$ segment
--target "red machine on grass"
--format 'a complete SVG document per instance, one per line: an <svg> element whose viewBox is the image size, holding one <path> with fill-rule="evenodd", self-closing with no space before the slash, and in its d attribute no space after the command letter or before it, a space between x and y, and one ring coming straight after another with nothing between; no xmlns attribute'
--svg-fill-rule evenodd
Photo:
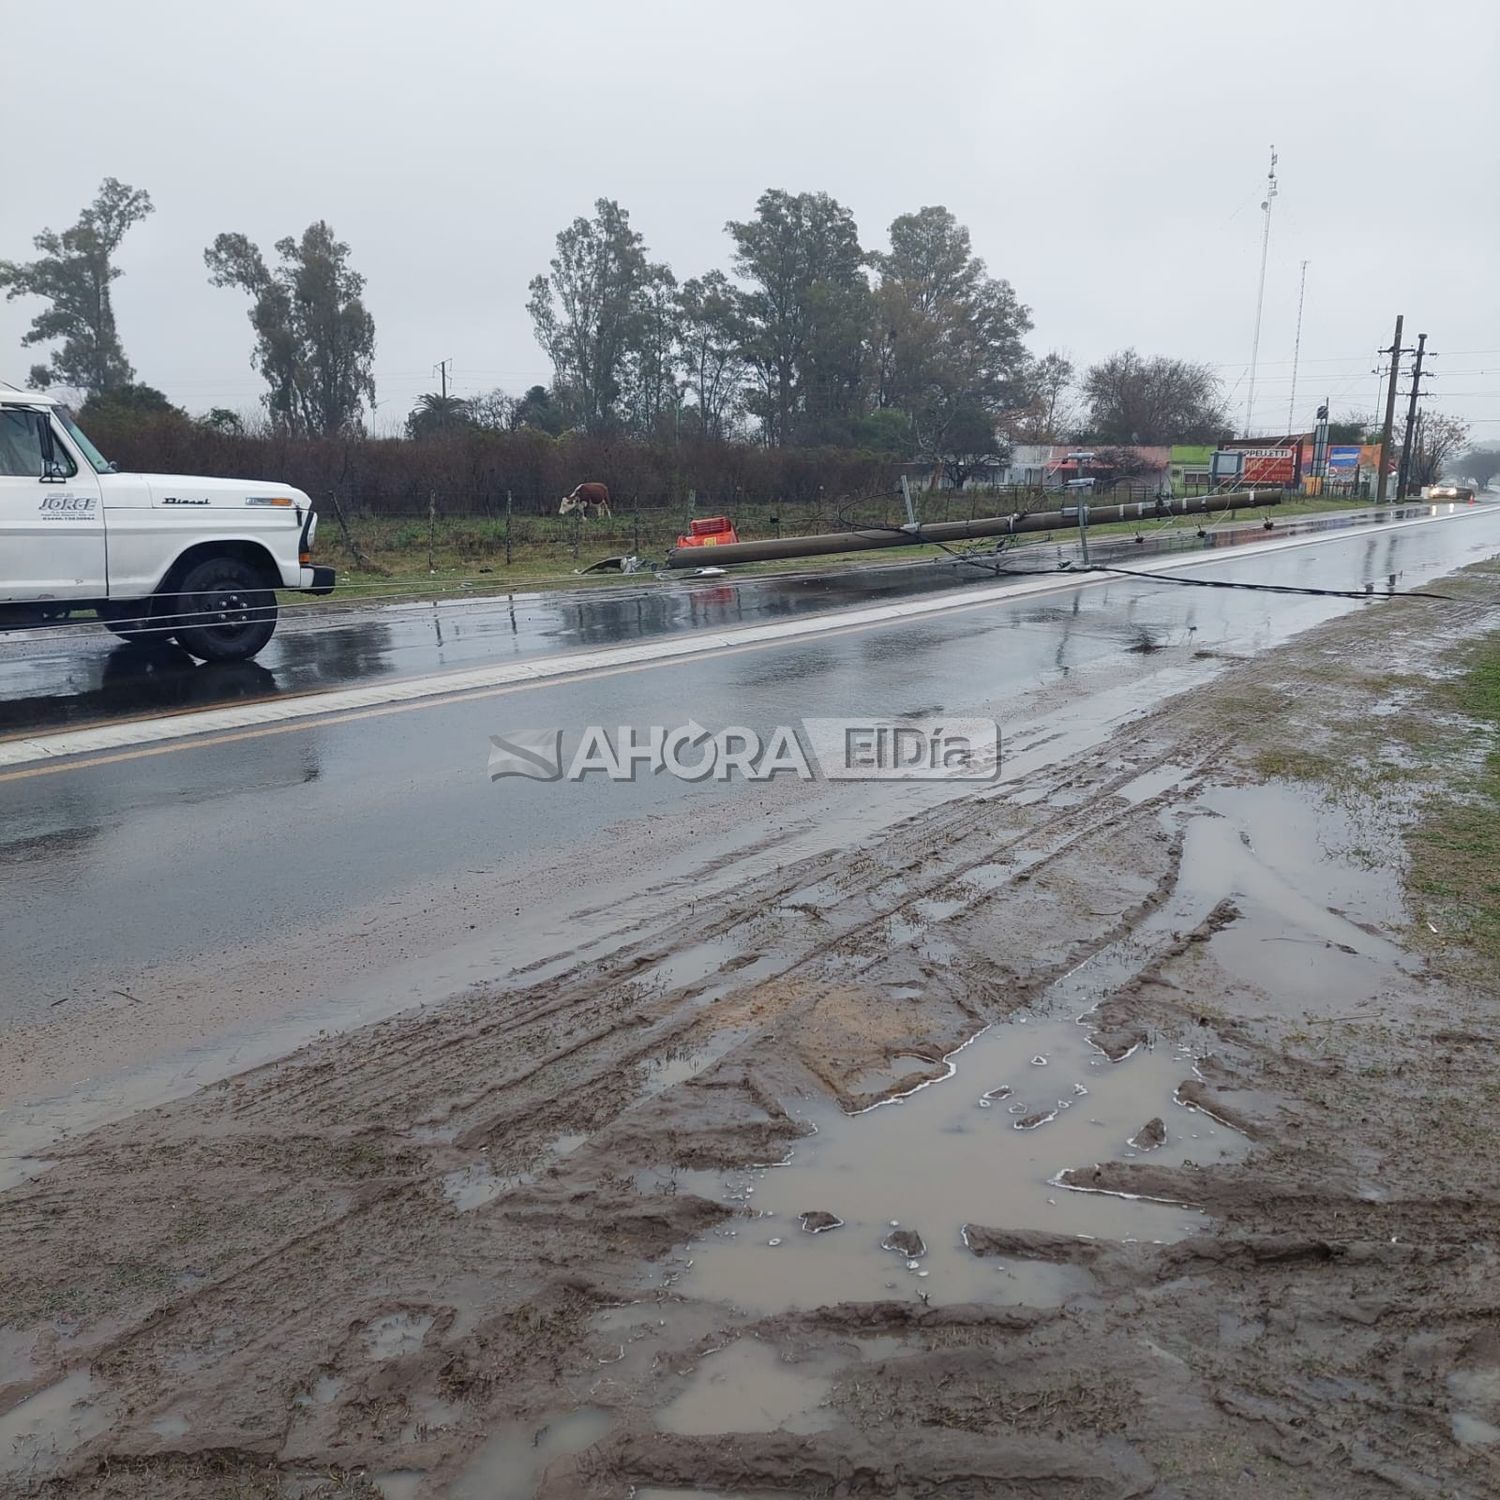
<svg viewBox="0 0 1500 1500"><path fill-rule="evenodd" d="M675 549L733 544L739 541L733 521L727 515L695 519L690 522L689 534L678 535L675 542Z"/></svg>

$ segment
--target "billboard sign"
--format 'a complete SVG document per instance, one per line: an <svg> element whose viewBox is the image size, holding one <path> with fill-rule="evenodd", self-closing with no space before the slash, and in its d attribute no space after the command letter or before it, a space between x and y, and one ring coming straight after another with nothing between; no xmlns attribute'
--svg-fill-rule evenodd
<svg viewBox="0 0 1500 1500"><path fill-rule="evenodd" d="M1267 447L1241 450L1243 454L1242 481L1248 485L1268 485L1291 486L1296 482L1297 458L1296 449L1288 447Z"/></svg>
<svg viewBox="0 0 1500 1500"><path fill-rule="evenodd" d="M1328 449L1327 462L1327 470L1329 474L1339 473L1346 475L1354 475L1360 466L1361 449L1359 445L1333 445Z"/></svg>

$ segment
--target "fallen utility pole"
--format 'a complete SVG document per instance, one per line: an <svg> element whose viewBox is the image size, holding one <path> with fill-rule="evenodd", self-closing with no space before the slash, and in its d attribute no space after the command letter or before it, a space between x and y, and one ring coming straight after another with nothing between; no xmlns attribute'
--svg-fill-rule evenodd
<svg viewBox="0 0 1500 1500"><path fill-rule="evenodd" d="M775 560L924 544L937 544L1061 529L1081 522L1083 506L1049 512L1021 513L962 521L766 539L702 548L674 548L666 557L667 568L684 569L714 565ZM1098 525L1279 504L1283 497L1280 490L1256 491L1228 491L1219 494L1087 507L1087 523Z"/></svg>

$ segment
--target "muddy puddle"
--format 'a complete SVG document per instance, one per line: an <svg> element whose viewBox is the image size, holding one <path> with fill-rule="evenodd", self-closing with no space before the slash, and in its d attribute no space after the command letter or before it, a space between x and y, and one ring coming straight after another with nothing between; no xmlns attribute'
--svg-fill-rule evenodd
<svg viewBox="0 0 1500 1500"><path fill-rule="evenodd" d="M1492 1447L1500 1445L1500 1369L1488 1367L1454 1370L1446 1380L1451 1405L1450 1422L1455 1441L1468 1446Z"/></svg>
<svg viewBox="0 0 1500 1500"><path fill-rule="evenodd" d="M656 1424L665 1431L687 1435L778 1430L806 1434L828 1427L832 1415L821 1409L833 1389L832 1379L785 1361L773 1346L747 1335L702 1359L687 1390L656 1412Z"/></svg>
<svg viewBox="0 0 1500 1500"><path fill-rule="evenodd" d="M1074 1021L1019 1020L990 1028L948 1059L949 1076L854 1116L812 1101L793 1109L815 1132L797 1145L784 1164L731 1173L701 1171L642 1174L645 1190L688 1191L730 1202L742 1211L666 1266L664 1276L680 1293L762 1313L839 1302L920 1295L944 1302L981 1300L1055 1304L1088 1285L1075 1267L976 1258L964 1244L967 1223L1123 1240L1171 1241L1202 1229L1207 1221L1195 1208L1069 1190L1054 1181L1067 1168L1142 1156L1132 1139L1152 1120L1162 1120L1162 1141L1149 1154L1162 1165L1213 1164L1239 1159L1249 1148L1242 1136L1176 1100L1177 1086L1195 1077L1192 1053L1184 1046L1143 1047L1114 1064L1088 1042L1087 1029Z"/></svg>
<svg viewBox="0 0 1500 1500"><path fill-rule="evenodd" d="M464 1213L484 1207L505 1193L533 1182L544 1169L562 1162L588 1140L587 1133L568 1132L556 1136L538 1152L532 1165L524 1171L497 1172L486 1158L446 1172L440 1180L446 1200L457 1212ZM451 1139L451 1131L444 1130L433 1133L425 1138L446 1142Z"/></svg>
<svg viewBox="0 0 1500 1500"><path fill-rule="evenodd" d="M1263 991L1282 1012L1316 1017L1376 1015L1395 994L1407 994L1420 963L1376 929L1398 930L1405 920L1399 878L1399 851L1377 831L1334 806L1312 804L1292 786L1267 785L1218 789L1203 800L1219 817L1196 820L1184 854L1181 883L1228 890L1240 917L1214 934L1209 948L1216 962L1230 975Z"/></svg>
<svg viewBox="0 0 1500 1500"><path fill-rule="evenodd" d="M0 1478L19 1481L48 1474L73 1448L105 1431L111 1419L95 1379L87 1370L78 1370L31 1396L0 1416Z"/></svg>
<svg viewBox="0 0 1500 1500"><path fill-rule="evenodd" d="M718 999L730 989L751 981L779 968L784 962L780 955L744 953L727 937L703 940L641 970L633 978L642 988L666 993L678 990L688 990L698 999L707 1002Z"/></svg>
<svg viewBox="0 0 1500 1500"><path fill-rule="evenodd" d="M446 1500L519 1500L534 1495L546 1467L557 1458L578 1452L603 1438L613 1424L609 1412L587 1406L541 1424L515 1423L506 1425L491 1436L445 1491Z"/></svg>
<svg viewBox="0 0 1500 1500"><path fill-rule="evenodd" d="M726 1027L719 1030L707 1041L678 1043L668 1046L657 1056L648 1059L643 1065L643 1079L636 1096L642 1100L652 1098L672 1087L691 1080L718 1063L751 1034L747 1027Z"/></svg>
<svg viewBox="0 0 1500 1500"><path fill-rule="evenodd" d="M653 1486L637 1487L632 1490L631 1500L784 1500L786 1491L707 1490L668 1488Z"/></svg>
<svg viewBox="0 0 1500 1500"><path fill-rule="evenodd" d="M384 1362L412 1353L420 1349L435 1319L431 1314L396 1313L377 1318L364 1330L363 1341L365 1354L373 1362Z"/></svg>

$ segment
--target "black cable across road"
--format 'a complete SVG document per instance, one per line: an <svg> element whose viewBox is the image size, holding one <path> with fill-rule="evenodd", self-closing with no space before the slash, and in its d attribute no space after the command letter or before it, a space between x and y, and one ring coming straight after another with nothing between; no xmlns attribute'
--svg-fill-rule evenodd
<svg viewBox="0 0 1500 1500"><path fill-rule="evenodd" d="M1123 575L1153 582L1226 589L1238 589L1286 594L1359 599L1396 597L1429 599L1447 602L1457 602L1454 596L1434 592L1388 589L1377 593L1374 589L1349 590L1260 583L1249 583L1229 580L1186 577L1175 574L1159 574L1105 565L1089 565L1085 567L1068 567L1061 570L1069 572L1094 572Z"/></svg>

